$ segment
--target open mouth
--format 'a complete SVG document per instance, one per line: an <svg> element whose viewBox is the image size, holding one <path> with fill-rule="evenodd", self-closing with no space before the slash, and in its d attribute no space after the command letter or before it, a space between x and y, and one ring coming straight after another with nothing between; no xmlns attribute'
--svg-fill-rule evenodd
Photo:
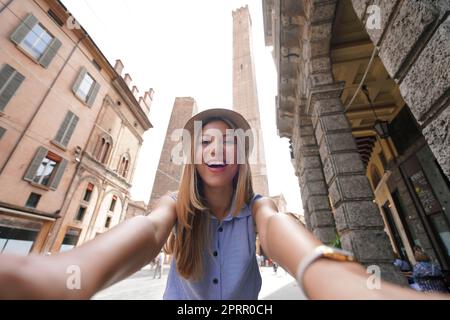
<svg viewBox="0 0 450 320"><path fill-rule="evenodd" d="M214 163L208 164L209 163L205 164L210 168L224 168L228 165L227 164L221 163Z"/></svg>

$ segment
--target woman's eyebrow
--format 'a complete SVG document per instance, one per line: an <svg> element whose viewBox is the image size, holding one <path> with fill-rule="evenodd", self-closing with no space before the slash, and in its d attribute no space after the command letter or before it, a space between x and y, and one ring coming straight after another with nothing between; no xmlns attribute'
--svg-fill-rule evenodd
<svg viewBox="0 0 450 320"><path fill-rule="evenodd" d="M223 137L232 137L236 135L234 134L226 134L226 133L221 136ZM204 134L203 133L202 138L207 137L214 137L215 135Z"/></svg>

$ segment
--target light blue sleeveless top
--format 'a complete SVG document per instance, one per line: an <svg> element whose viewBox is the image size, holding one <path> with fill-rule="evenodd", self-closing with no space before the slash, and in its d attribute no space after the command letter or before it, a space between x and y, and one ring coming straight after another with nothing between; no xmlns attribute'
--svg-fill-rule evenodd
<svg viewBox="0 0 450 320"><path fill-rule="evenodd" d="M243 207L237 216L233 218L234 199L228 215L221 221L211 215L211 255L206 248L204 264L204 273L202 278L197 281L186 280L177 273L175 259L172 260L163 299L172 300L242 300L257 300L262 281L256 258L256 236L252 211L252 206L255 200L262 197L258 194L252 198L250 203ZM176 199L175 194L172 198Z"/></svg>

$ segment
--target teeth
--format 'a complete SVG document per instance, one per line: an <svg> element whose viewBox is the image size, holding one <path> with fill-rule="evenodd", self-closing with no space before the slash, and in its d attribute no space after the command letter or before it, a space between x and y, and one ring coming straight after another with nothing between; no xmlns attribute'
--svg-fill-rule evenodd
<svg viewBox="0 0 450 320"><path fill-rule="evenodd" d="M210 163L212 164L207 164L208 166L213 167L218 166L222 167L226 165L222 163Z"/></svg>

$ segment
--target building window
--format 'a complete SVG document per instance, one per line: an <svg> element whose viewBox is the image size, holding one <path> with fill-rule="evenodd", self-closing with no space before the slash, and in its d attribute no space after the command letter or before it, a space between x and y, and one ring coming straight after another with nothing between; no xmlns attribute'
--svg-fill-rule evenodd
<svg viewBox="0 0 450 320"><path fill-rule="evenodd" d="M25 206L31 208L36 208L39 201L42 195L35 193L32 192L26 202Z"/></svg>
<svg viewBox="0 0 450 320"><path fill-rule="evenodd" d="M129 156L130 155L126 154L122 156L121 159L120 164L119 162L118 174L125 178L126 178L128 172L129 166Z"/></svg>
<svg viewBox="0 0 450 320"><path fill-rule="evenodd" d="M61 46L61 41L51 35L39 21L30 13L12 34L11 33L10 39L44 67L47 68Z"/></svg>
<svg viewBox="0 0 450 320"><path fill-rule="evenodd" d="M94 79L87 71L87 69L83 67L80 72L77 78L73 87L73 91L77 97L89 106L92 106L99 91L100 86Z"/></svg>
<svg viewBox="0 0 450 320"><path fill-rule="evenodd" d="M106 219L105 224L105 228L109 228L111 223L111 218L109 215Z"/></svg>
<svg viewBox="0 0 450 320"><path fill-rule="evenodd" d="M106 164L108 155L109 155L109 151L111 146L109 142L105 142L102 155L100 158L100 161L105 164Z"/></svg>
<svg viewBox="0 0 450 320"><path fill-rule="evenodd" d="M68 144L77 124L79 119L75 114L70 111L68 111L62 123L61 124L56 136L54 140L53 141L55 144L63 147L67 147Z"/></svg>
<svg viewBox="0 0 450 320"><path fill-rule="evenodd" d="M94 81L92 77L87 73L86 73L83 78L81 83L79 87L78 86L77 94L82 100L86 102L90 91L94 83Z"/></svg>
<svg viewBox="0 0 450 320"><path fill-rule="evenodd" d="M3 111L7 104L14 95L17 90L25 78L25 77L12 67L8 64L4 64L0 70L0 111Z"/></svg>
<svg viewBox="0 0 450 320"><path fill-rule="evenodd" d="M113 196L111 202L110 206L109 211L113 212L114 211L117 200L117 196Z"/></svg>
<svg viewBox="0 0 450 320"><path fill-rule="evenodd" d="M75 219L80 222L83 221L87 208L84 206L80 206L79 208Z"/></svg>
<svg viewBox="0 0 450 320"><path fill-rule="evenodd" d="M72 249L77 245L81 231L78 229L73 228L69 228L67 231L60 248L60 252L65 251L67 251Z"/></svg>
<svg viewBox="0 0 450 320"><path fill-rule="evenodd" d="M20 255L27 255L32 249L34 243L44 223L17 217L13 221L5 216L0 216L0 253L10 253Z"/></svg>
<svg viewBox="0 0 450 320"><path fill-rule="evenodd" d="M40 23L39 23L34 26L31 30L25 37L21 43L22 48L23 48L33 57L37 60L42 56L54 38L48 33Z"/></svg>
<svg viewBox="0 0 450 320"><path fill-rule="evenodd" d="M48 185L52 176L52 174L55 170L56 167L60 161L60 157L54 157L53 154L47 154L42 161L39 167L33 180L33 182L38 183L36 184Z"/></svg>
<svg viewBox="0 0 450 320"><path fill-rule="evenodd" d="M100 162L104 164L108 163L107 162L110 151L111 150L112 140L109 136L104 135L99 137L96 148L94 152L94 157Z"/></svg>
<svg viewBox="0 0 450 320"><path fill-rule="evenodd" d="M92 193L94 186L92 183L88 183L88 185L86 189L84 194L83 201L88 202L90 201Z"/></svg>
<svg viewBox="0 0 450 320"><path fill-rule="evenodd" d="M39 147L37 152L35 156L30 164L23 179L32 183L48 187L55 191L61 179L65 169L67 165L67 160L64 159L43 147Z"/></svg>

